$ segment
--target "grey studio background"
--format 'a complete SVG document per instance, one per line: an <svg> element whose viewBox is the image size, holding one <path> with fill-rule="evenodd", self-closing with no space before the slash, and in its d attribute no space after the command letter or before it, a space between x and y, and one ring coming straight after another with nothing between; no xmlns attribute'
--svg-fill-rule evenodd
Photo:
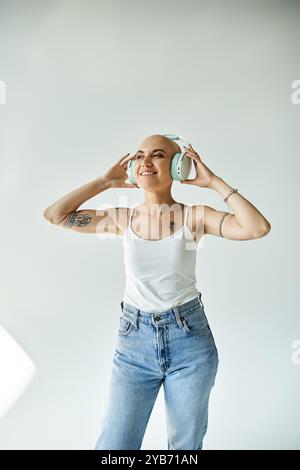
<svg viewBox="0 0 300 470"><path fill-rule="evenodd" d="M299 449L299 390L300 366L295 349L300 339L299 304L298 205L300 100L292 100L293 82L300 79L298 43L299 35L300 5L298 1L157 1L1 0L0 5L0 80L6 84L6 101L0 105L1 141L0 189L2 205L1 224L1 324L18 342L36 364L37 374L17 403L0 421L0 449L92 449L97 437L107 391L116 338L125 279L121 239L99 239L96 235L67 232L45 221L42 214L44 209L65 194L103 174L123 154L134 151L144 137L155 133L176 132L188 138L210 168L255 205L271 223L271 232L261 240L233 241L207 235L197 254L198 284L220 355L219 371L211 397L208 431L204 441L204 449ZM142 449L167 449L163 394L161 388L144 437ZM219 194L211 190L173 183L173 197L187 204L204 203L220 210L228 209ZM100 205L134 205L143 201L143 192L138 189L111 189L82 204L81 208L96 208Z"/></svg>

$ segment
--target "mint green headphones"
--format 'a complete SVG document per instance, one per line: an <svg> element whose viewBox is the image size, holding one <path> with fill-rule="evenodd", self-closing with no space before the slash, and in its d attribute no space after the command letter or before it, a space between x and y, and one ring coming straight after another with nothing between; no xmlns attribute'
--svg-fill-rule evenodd
<svg viewBox="0 0 300 470"><path fill-rule="evenodd" d="M186 155L185 152L177 152L172 158L170 167L171 175L173 179L179 181L187 179L189 175L191 168L191 158ZM135 174L136 160L129 160L127 169L128 179L132 184L137 184L136 177L135 179ZM171 140L181 140L188 144L185 138L179 135L175 134L161 134L166 137L167 137Z"/></svg>

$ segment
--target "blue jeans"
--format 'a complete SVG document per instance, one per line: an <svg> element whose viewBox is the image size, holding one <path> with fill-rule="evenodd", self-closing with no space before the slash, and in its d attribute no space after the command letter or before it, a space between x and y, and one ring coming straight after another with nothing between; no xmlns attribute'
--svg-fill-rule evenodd
<svg viewBox="0 0 300 470"><path fill-rule="evenodd" d="M145 431L161 384L163 384L167 427L168 449L185 450L201 450L203 439L207 429L209 395L214 384L219 362L218 353L199 292L198 296L187 302L159 313L143 311L127 303L121 302L122 313L120 319L116 350L114 354L107 405L101 424L101 430L94 449L119 450L140 450Z"/></svg>

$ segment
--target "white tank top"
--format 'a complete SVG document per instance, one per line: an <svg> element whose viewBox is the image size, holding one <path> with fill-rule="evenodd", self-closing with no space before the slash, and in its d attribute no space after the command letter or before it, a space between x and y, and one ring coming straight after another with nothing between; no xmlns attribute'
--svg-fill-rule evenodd
<svg viewBox="0 0 300 470"><path fill-rule="evenodd" d="M130 208L128 228L123 232L122 239L124 250L124 258L126 278L123 301L132 305L139 309L151 312L163 311L188 301L197 296L200 292L196 287L196 278L195 271L196 263L197 245L190 230L187 225L188 206L185 205L184 225L176 232L160 240L147 240L140 237L132 230L131 223L133 208Z"/></svg>

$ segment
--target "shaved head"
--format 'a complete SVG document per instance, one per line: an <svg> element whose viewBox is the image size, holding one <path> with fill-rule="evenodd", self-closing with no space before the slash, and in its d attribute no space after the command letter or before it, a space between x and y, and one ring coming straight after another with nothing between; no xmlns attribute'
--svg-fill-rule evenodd
<svg viewBox="0 0 300 470"><path fill-rule="evenodd" d="M178 152L181 152L181 149L179 145L174 141L173 141L167 137L159 134L155 134L157 135L152 135L145 138L141 143L139 147L141 149L145 148L143 147L150 148L165 148L168 153L171 156Z"/></svg>
<svg viewBox="0 0 300 470"><path fill-rule="evenodd" d="M145 137L141 142L135 155L136 161L135 169L138 183L138 185L146 190L149 195L152 192L166 192L170 191L173 181L171 165L172 159L176 153L181 152L181 147L176 142L161 134L156 134ZM155 175L149 176L143 175L144 169L152 169Z"/></svg>

